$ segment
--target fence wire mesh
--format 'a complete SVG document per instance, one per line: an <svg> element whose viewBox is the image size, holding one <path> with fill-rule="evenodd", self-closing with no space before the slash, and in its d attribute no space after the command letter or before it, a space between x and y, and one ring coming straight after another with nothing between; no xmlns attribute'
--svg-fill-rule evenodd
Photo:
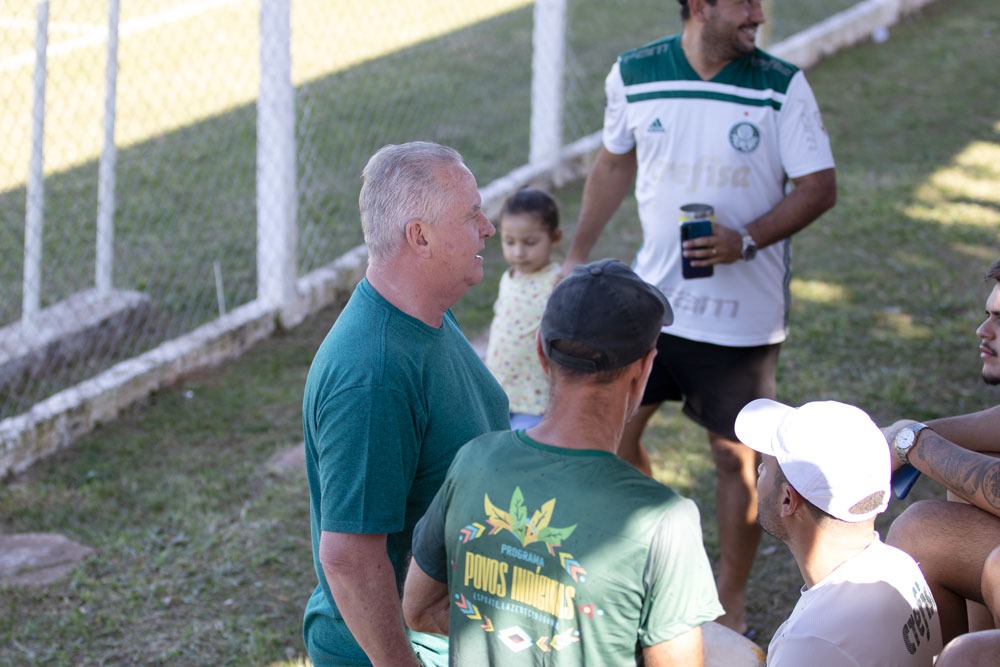
<svg viewBox="0 0 1000 667"><path fill-rule="evenodd" d="M0 209L0 420L26 411L38 401L210 321L257 297L257 168L257 108L261 60L259 0L129 0L120 4L113 136L117 151L113 228L113 295L106 303L95 297L99 164L106 125L109 3L95 0L0 0ZM382 144L423 138L452 145L461 152L482 186L527 162L529 153L533 2L525 0L294 0L291 4L292 79L295 89L297 276L324 266L362 241L357 210L360 172L369 155ZM604 77L618 52L680 29L678 5L662 0L634 0L624 4L601 0L567 0L564 145L601 128ZM26 213L33 133L44 119L44 190L37 307L53 317L58 335L43 345L49 330L24 323ZM771 37L774 42L853 4L854 0L773 0ZM48 15L44 113L34 100L39 13L44 4Z"/></svg>

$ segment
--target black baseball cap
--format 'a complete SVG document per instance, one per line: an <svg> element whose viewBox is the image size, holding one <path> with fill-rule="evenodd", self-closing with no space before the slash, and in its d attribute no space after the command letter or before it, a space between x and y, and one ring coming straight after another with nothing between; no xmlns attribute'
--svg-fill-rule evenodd
<svg viewBox="0 0 1000 667"><path fill-rule="evenodd" d="M596 372L618 369L636 361L653 348L662 327L673 323L672 308L660 290L639 278L627 265L616 259L604 259L575 267L571 274L558 284L549 297L541 322L540 331L543 350L548 358L563 367L584 372ZM599 353L596 358L582 358L553 347L553 343L563 340L572 341L588 346Z"/></svg>

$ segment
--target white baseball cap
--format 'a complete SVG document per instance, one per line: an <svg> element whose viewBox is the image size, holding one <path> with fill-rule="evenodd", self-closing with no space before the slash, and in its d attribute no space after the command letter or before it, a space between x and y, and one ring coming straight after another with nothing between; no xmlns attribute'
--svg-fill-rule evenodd
<svg viewBox="0 0 1000 667"><path fill-rule="evenodd" d="M870 519L887 509L890 493L891 462L889 450L882 432L866 413L857 407L834 401L810 402L797 409L769 399L757 399L746 405L736 418L735 431L740 440L752 449L775 457L788 482L806 499L823 511L845 522L858 522Z"/></svg>

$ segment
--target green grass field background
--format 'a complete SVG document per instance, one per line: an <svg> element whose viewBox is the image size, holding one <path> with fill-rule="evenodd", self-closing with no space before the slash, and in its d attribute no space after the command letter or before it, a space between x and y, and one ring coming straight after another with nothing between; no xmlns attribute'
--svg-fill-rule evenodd
<svg viewBox="0 0 1000 667"><path fill-rule="evenodd" d="M194 375L0 488L0 530L7 532L58 531L95 548L98 554L57 585L38 589L0 588L0 665L257 665L288 667L305 664L300 634L302 607L313 585L305 480L299 469L271 470L269 458L301 443L300 400L308 363L337 312L328 310L218 369ZM819 64L808 73L825 115L838 165L839 205L795 238L791 332L779 366L779 398L793 404L826 397L856 403L882 423L899 417L928 418L995 405L998 392L981 385L975 334L989 288L980 277L1000 251L1000 134L995 63L1000 61L1000 6L993 0L937 2L892 31L888 43L859 45ZM250 167L229 175L207 167L216 153L235 154L252 166L253 110L245 106L149 140L128 164L128 186L152 212L170 200L183 211L194 185L215 189L216 227L227 231L227 216L252 219L253 213L233 184L253 177ZM657 476L700 504L709 555L717 557L711 460L702 433L670 406L658 412L648 436ZM766 642L797 599L802 580L784 546L766 538L750 581L749 618ZM360 234L348 203L357 197L357 172L322 168L316 181L315 236ZM434 122L430 138L458 143L483 184L517 151L503 142L520 131L503 125L490 132ZM476 44L509 44L513 63L529 39L523 7L460 31L441 43L453 57ZM472 338L487 329L503 263L497 241L487 244L487 277L455 307L460 322ZM196 254L202 247L170 248L178 227L148 223L173 218L162 212L136 224L143 243L124 254L131 262L161 252L164 277L136 267L146 280L170 280L170 252ZM464 99L493 123L512 114L506 89L472 65L457 70L480 77ZM630 258L639 241L634 202L628 199L593 255ZM53 179L67 189L56 200L70 212L89 196L89 181L73 169ZM179 156L192 173L176 182L144 167L143 155ZM580 185L557 190L569 234L579 207ZM315 118L337 112L316 101L308 126L318 134L341 127ZM367 140L330 139L316 161L328 162L335 145L368 150ZM602 71L576 94L592 96L599 117ZM315 89L335 79L321 77L310 81L312 100L337 99ZM933 484L922 479L912 497L941 495ZM877 524L883 530L907 503L894 503ZM179 304L200 303L194 291L175 296ZM167 183L169 197L155 197L146 190ZM429 42L404 53L421 56ZM12 199L10 192L0 198L0 212ZM490 149L487 158L466 146ZM675 19L671 2L664 23Z"/></svg>

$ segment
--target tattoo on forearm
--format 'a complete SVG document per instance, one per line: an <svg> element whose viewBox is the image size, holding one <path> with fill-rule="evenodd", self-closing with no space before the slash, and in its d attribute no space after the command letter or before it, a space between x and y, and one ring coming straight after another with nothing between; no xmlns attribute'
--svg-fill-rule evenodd
<svg viewBox="0 0 1000 667"><path fill-rule="evenodd" d="M948 442L937 442L933 439L929 439L915 453L927 464L943 484L973 503L980 492L986 504L1000 517L1000 460L989 458L984 459L982 455L952 446Z"/></svg>
<svg viewBox="0 0 1000 667"><path fill-rule="evenodd" d="M983 490L986 501L994 508L1000 512L1000 462L995 462L985 476Z"/></svg>

